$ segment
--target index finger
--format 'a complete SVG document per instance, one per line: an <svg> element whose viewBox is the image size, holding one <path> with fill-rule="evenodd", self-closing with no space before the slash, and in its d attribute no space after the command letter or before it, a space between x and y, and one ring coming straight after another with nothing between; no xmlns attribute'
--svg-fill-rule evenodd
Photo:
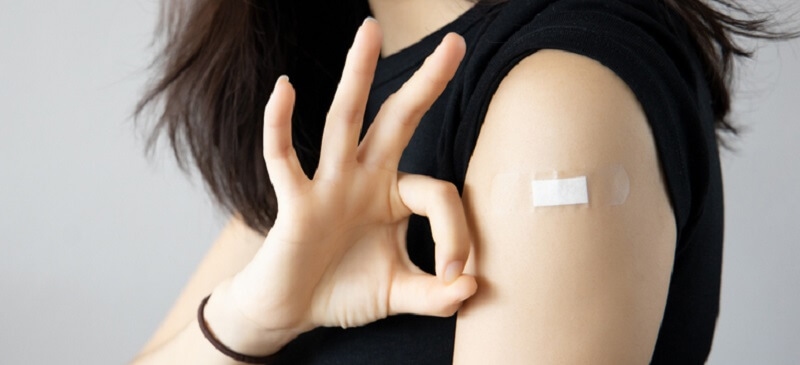
<svg viewBox="0 0 800 365"><path fill-rule="evenodd" d="M436 276L448 283L453 281L463 274L464 267L469 255L471 246L471 239L461 198L454 184L422 175L401 174L398 180L398 187L400 198L409 210L415 214L426 216L430 222L432 235L435 243Z"/></svg>

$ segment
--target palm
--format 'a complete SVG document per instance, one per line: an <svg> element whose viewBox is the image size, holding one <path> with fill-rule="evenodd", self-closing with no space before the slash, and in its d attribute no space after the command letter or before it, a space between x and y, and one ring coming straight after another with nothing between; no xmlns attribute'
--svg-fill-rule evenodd
<svg viewBox="0 0 800 365"><path fill-rule="evenodd" d="M355 327L381 319L391 314L390 301L391 288L395 277L409 271L401 245L405 243L405 224L384 225L381 229L371 229L364 239L355 243L331 268L323 277L313 302L319 304L311 310L316 322L323 326Z"/></svg>
<svg viewBox="0 0 800 365"><path fill-rule="evenodd" d="M283 222L294 222L293 227L300 227L296 222L307 222L301 226L314 227L319 236L314 238L315 242L324 240L333 243L314 247L314 267L325 268L315 289L311 303L316 303L310 310L315 323L324 326L352 327L366 324L393 314L390 295L397 279L423 273L408 260L405 248L407 223L410 211L401 201L397 187L397 173L381 169L373 169L357 166L346 171L340 171L334 179L321 179L312 187L284 197L285 206L291 207L282 211L277 227L282 227ZM299 208L313 205L318 208L313 210ZM291 232L290 236L295 237L302 232Z"/></svg>

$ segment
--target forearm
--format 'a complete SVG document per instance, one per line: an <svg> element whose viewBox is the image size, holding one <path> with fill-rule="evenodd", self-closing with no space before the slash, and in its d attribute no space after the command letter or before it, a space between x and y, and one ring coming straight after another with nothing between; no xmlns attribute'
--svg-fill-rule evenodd
<svg viewBox="0 0 800 365"><path fill-rule="evenodd" d="M263 356L277 352L284 345L296 336L279 331L265 331L257 329L250 320L242 315L234 306L228 291L229 285L225 282L216 289L203 310L203 317L208 327L216 339L227 347L237 352L253 356ZM138 355L129 365L171 364L226 365L244 363L236 361L217 350L203 334L198 323L199 318L195 318L182 330L172 338L151 351Z"/></svg>
<svg viewBox="0 0 800 365"><path fill-rule="evenodd" d="M132 365L180 364L207 364L222 365L245 364L234 360L224 355L215 349L203 336L199 329L197 321L193 320L187 327L171 340L153 351L148 353L141 354L129 364Z"/></svg>

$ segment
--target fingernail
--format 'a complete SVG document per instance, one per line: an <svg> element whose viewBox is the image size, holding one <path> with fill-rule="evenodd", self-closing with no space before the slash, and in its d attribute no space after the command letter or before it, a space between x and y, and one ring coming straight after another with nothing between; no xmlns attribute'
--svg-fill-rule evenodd
<svg viewBox="0 0 800 365"><path fill-rule="evenodd" d="M366 24L368 22L377 22L377 21L374 17L370 16L367 16L362 23L362 25Z"/></svg>
<svg viewBox="0 0 800 365"><path fill-rule="evenodd" d="M445 271L444 276L444 280L446 283L450 283L457 279L463 272L464 267L464 263L460 261L455 261L447 265Z"/></svg>
<svg viewBox="0 0 800 365"><path fill-rule="evenodd" d="M279 76L276 82L276 84L282 81L289 82L289 78L286 74Z"/></svg>

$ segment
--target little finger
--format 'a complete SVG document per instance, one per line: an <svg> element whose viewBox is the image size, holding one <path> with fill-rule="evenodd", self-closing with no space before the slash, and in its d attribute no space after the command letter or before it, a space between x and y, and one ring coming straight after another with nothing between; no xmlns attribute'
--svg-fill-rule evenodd
<svg viewBox="0 0 800 365"><path fill-rule="evenodd" d="M455 73L464 55L466 46L462 37L454 33L450 33L443 39L441 43L409 80L394 94L390 96L381 108L358 150L358 160L390 169L396 169L403 151L411 138L420 120L443 91Z"/></svg>
<svg viewBox="0 0 800 365"><path fill-rule="evenodd" d="M263 156L271 181L277 192L295 188L304 182L308 181L301 167L292 143L291 126L292 114L295 98L294 90L286 76L280 76L277 81L265 109L263 131Z"/></svg>

